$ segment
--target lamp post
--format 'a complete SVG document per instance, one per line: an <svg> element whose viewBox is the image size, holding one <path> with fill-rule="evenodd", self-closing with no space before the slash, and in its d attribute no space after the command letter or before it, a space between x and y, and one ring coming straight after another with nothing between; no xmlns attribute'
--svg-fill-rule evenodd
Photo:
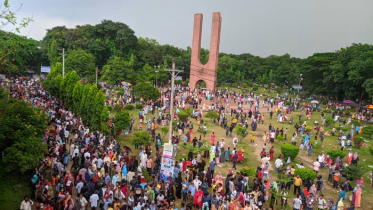
<svg viewBox="0 0 373 210"><path fill-rule="evenodd" d="M299 92L301 87L300 84L303 79L302 76L302 74L300 74L299 85L298 90L298 94Z"/></svg>
<svg viewBox="0 0 373 210"><path fill-rule="evenodd" d="M159 70L157 70L161 67L159 66L154 66L154 69L157 69L155 70L156 78L156 86L158 89L157 82L157 76L159 72Z"/></svg>

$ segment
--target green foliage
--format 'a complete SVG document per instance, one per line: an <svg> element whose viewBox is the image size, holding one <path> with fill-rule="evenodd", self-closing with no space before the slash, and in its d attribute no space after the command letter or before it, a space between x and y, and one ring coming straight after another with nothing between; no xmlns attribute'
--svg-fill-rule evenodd
<svg viewBox="0 0 373 210"><path fill-rule="evenodd" d="M307 132L311 131L312 129L312 127L310 126L306 126L305 129Z"/></svg>
<svg viewBox="0 0 373 210"><path fill-rule="evenodd" d="M134 133L133 138L131 142L132 145L140 145L149 146L151 143L151 137L148 133L147 131L142 131L144 132L138 132Z"/></svg>
<svg viewBox="0 0 373 210"><path fill-rule="evenodd" d="M144 176L146 182L148 182L152 181L152 179L151 174L150 176L147 170L148 169L142 168L142 169L142 176Z"/></svg>
<svg viewBox="0 0 373 210"><path fill-rule="evenodd" d="M238 126L235 127L235 134L240 137L240 141L242 141L244 137L246 137L248 134L247 129L243 127L238 125Z"/></svg>
<svg viewBox="0 0 373 210"><path fill-rule="evenodd" d="M334 124L334 120L331 118L329 117L325 119L326 126L330 127Z"/></svg>
<svg viewBox="0 0 373 210"><path fill-rule="evenodd" d="M120 96L124 96L124 92L122 91L120 91L117 93L118 97Z"/></svg>
<svg viewBox="0 0 373 210"><path fill-rule="evenodd" d="M296 177L298 174L303 181L307 179L308 178L310 178L312 180L316 179L317 175L316 172L311 169L307 168L297 168L295 169L295 173Z"/></svg>
<svg viewBox="0 0 373 210"><path fill-rule="evenodd" d="M133 86L132 91L133 95L138 99L143 98L145 101L150 100L155 100L159 98L160 96L160 92L157 88L152 85L148 83L142 82L140 82Z"/></svg>
<svg viewBox="0 0 373 210"><path fill-rule="evenodd" d="M334 162L337 157L340 156L341 160L342 159L347 155L343 152L338 150L330 150L326 152L327 156L328 154L329 156L333 161Z"/></svg>
<svg viewBox="0 0 373 210"><path fill-rule="evenodd" d="M102 75L102 80L110 84L119 84L123 81L126 81L131 82L136 78L136 74L134 74L134 58L133 58L129 61L120 57L115 56L111 58L103 68Z"/></svg>
<svg viewBox="0 0 373 210"><path fill-rule="evenodd" d="M190 116L194 115L193 114L193 109L189 107L183 110L185 112Z"/></svg>
<svg viewBox="0 0 373 210"><path fill-rule="evenodd" d="M65 66L66 72L75 71L76 71L78 75L82 78L85 78L92 82L95 81L96 68L95 63L95 57L91 54L81 49L77 49L79 50L75 50L69 51L67 56L65 60Z"/></svg>
<svg viewBox="0 0 373 210"><path fill-rule="evenodd" d="M343 167L343 170L348 178L353 180L357 180L364 176L363 175L369 171L368 169L363 167L363 166L351 164L347 167Z"/></svg>
<svg viewBox="0 0 373 210"><path fill-rule="evenodd" d="M364 141L364 139L360 136L354 136L353 144L355 148L360 149L361 145Z"/></svg>
<svg viewBox="0 0 373 210"><path fill-rule="evenodd" d="M368 149L371 155L373 156L373 147L371 146L369 146Z"/></svg>
<svg viewBox="0 0 373 210"><path fill-rule="evenodd" d="M295 159L299 152L299 148L296 146L289 144L285 144L281 145L281 153L283 154L285 161L289 157L292 159L290 160L295 160Z"/></svg>
<svg viewBox="0 0 373 210"><path fill-rule="evenodd" d="M285 139L285 137L281 135L278 135L277 138L277 140L283 142Z"/></svg>
<svg viewBox="0 0 373 210"><path fill-rule="evenodd" d="M115 104L114 107L114 111L117 112L118 112L122 111L123 107L121 105ZM133 110L133 106L132 104L132 108Z"/></svg>
<svg viewBox="0 0 373 210"><path fill-rule="evenodd" d="M134 108L135 107L131 104L126 104L125 109L129 110L133 110Z"/></svg>
<svg viewBox="0 0 373 210"><path fill-rule="evenodd" d="M15 100L10 100L0 99L0 150L5 152L5 156L4 161L6 165L4 169L8 172L18 172L23 173L39 165L39 161L43 158L43 154L47 152L47 145L43 143L42 138L47 125L46 114L40 109L33 108L31 105L23 101Z"/></svg>
<svg viewBox="0 0 373 210"><path fill-rule="evenodd" d="M210 120L216 119L220 116L219 115L217 112L213 111L207 111L209 112L205 114L205 117L212 119Z"/></svg>
<svg viewBox="0 0 373 210"><path fill-rule="evenodd" d="M105 134L107 134L109 130L109 126L108 124L109 118L109 114L108 107L111 107L109 106L104 106L100 115L100 121L101 125L99 126L101 126L99 130Z"/></svg>
<svg viewBox="0 0 373 210"><path fill-rule="evenodd" d="M111 112L113 108L111 107L113 106L108 105L106 106L108 111Z"/></svg>
<svg viewBox="0 0 373 210"><path fill-rule="evenodd" d="M244 167L240 170L241 174L244 174L242 175L247 176L252 177L256 175L256 170L252 167Z"/></svg>
<svg viewBox="0 0 373 210"><path fill-rule="evenodd" d="M82 103L83 86L81 82L79 81L78 80L74 86L72 99L73 103L73 109L74 111L78 116L81 115Z"/></svg>
<svg viewBox="0 0 373 210"><path fill-rule="evenodd" d="M161 129L161 134L162 132L163 138L169 131L169 127L165 126L164 125Z"/></svg>
<svg viewBox="0 0 373 210"><path fill-rule="evenodd" d="M180 111L177 115L179 119L183 122L185 122L189 115L189 114L184 111Z"/></svg>
<svg viewBox="0 0 373 210"><path fill-rule="evenodd" d="M187 151L192 151L193 154L195 154L199 152L202 154L206 151L209 151L210 149L209 143L207 141L203 141L203 145L199 148L200 147L193 147L193 144L182 144L181 146Z"/></svg>
<svg viewBox="0 0 373 210"><path fill-rule="evenodd" d="M252 90L254 91L258 91L259 87L257 86L253 86Z"/></svg>
<svg viewBox="0 0 373 210"><path fill-rule="evenodd" d="M371 138L373 133L373 125L368 125L364 127L362 131L363 133L364 134L369 136L369 138Z"/></svg>
<svg viewBox="0 0 373 210"><path fill-rule="evenodd" d="M141 104L136 104L136 109L141 109L139 110L143 109L143 105Z"/></svg>
<svg viewBox="0 0 373 210"><path fill-rule="evenodd" d="M122 111L118 113L117 113L115 117L114 118L113 123L114 121L115 129L118 131L122 131L126 129L129 129L131 119L129 115L128 111Z"/></svg>

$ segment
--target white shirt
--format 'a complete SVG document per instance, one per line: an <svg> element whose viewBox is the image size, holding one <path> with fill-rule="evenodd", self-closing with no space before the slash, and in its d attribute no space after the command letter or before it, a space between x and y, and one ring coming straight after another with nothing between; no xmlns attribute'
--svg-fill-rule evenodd
<svg viewBox="0 0 373 210"><path fill-rule="evenodd" d="M276 168L280 168L283 164L283 163L281 159L277 159L275 162L275 164Z"/></svg>
<svg viewBox="0 0 373 210"><path fill-rule="evenodd" d="M92 207L97 207L98 206L98 202L99 198L97 194L92 194L90 197L91 208Z"/></svg>
<svg viewBox="0 0 373 210"><path fill-rule="evenodd" d="M81 192L81 188L84 186L83 182L79 182L76 186L77 192L80 193Z"/></svg>
<svg viewBox="0 0 373 210"><path fill-rule="evenodd" d="M81 210L85 210L87 208L83 207L87 204L88 201L84 198L86 197L81 197L83 198L79 198L80 203L82 207Z"/></svg>
<svg viewBox="0 0 373 210"><path fill-rule="evenodd" d="M24 199L21 203L20 209L25 210L31 210L32 208L30 207L34 204L33 203L30 199L29 202L26 202Z"/></svg>
<svg viewBox="0 0 373 210"><path fill-rule="evenodd" d="M194 179L193 182L194 186L195 184L196 189L198 189L198 187L203 183L198 179Z"/></svg>

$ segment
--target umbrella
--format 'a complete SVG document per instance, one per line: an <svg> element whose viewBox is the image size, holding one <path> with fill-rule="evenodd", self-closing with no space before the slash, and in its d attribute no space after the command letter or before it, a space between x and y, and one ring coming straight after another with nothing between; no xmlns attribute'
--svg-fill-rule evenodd
<svg viewBox="0 0 373 210"><path fill-rule="evenodd" d="M367 105L366 108L371 109L373 109L373 105Z"/></svg>
<svg viewBox="0 0 373 210"><path fill-rule="evenodd" d="M312 100L311 103L317 104L320 103L316 100Z"/></svg>
<svg viewBox="0 0 373 210"><path fill-rule="evenodd" d="M124 86L130 86L131 84L125 81L123 81L120 83Z"/></svg>
<svg viewBox="0 0 373 210"><path fill-rule="evenodd" d="M350 100L344 100L343 103L347 104L351 104L356 103L354 101Z"/></svg>
<svg viewBox="0 0 373 210"><path fill-rule="evenodd" d="M105 85L105 82L102 82L99 84L104 85Z"/></svg>
<svg viewBox="0 0 373 210"><path fill-rule="evenodd" d="M131 148L127 146L123 146L123 149L126 151L128 151L128 153L132 153L132 152Z"/></svg>

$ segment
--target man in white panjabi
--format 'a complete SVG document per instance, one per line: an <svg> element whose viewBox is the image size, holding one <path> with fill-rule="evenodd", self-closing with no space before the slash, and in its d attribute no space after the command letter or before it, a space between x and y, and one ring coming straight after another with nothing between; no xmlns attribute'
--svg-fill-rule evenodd
<svg viewBox="0 0 373 210"><path fill-rule="evenodd" d="M145 151L144 150L141 156L141 163L140 164L141 168L146 168L146 162L148 158L147 159L147 155Z"/></svg>

